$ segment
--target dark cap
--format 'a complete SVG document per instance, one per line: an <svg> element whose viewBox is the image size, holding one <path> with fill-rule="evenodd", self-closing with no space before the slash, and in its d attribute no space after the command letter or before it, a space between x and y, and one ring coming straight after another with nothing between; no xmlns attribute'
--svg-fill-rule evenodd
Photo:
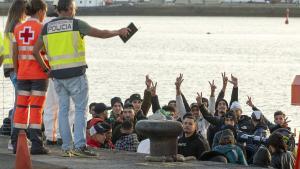
<svg viewBox="0 0 300 169"><path fill-rule="evenodd" d="M106 110L110 110L111 108L112 107L108 107L103 103L96 103L95 106L94 110L96 114L99 114L105 112Z"/></svg>
<svg viewBox="0 0 300 169"><path fill-rule="evenodd" d="M219 103L220 102L222 101L225 102L227 109L229 108L228 103L225 99L218 99L216 102L215 107L215 109L216 111Z"/></svg>
<svg viewBox="0 0 300 169"><path fill-rule="evenodd" d="M236 115L233 111L229 111L227 112L226 112L224 117L232 120L236 123L237 123L237 120Z"/></svg>
<svg viewBox="0 0 300 169"><path fill-rule="evenodd" d="M102 123L98 123L96 124L90 128L90 134L91 136L95 134L101 134L105 133L111 129L107 127L110 125L105 125L104 123L100 124Z"/></svg>
<svg viewBox="0 0 300 169"><path fill-rule="evenodd" d="M115 103L120 103L123 108L123 104L122 101L120 97L113 97L111 100L111 107L113 107Z"/></svg>
<svg viewBox="0 0 300 169"><path fill-rule="evenodd" d="M123 110L124 109L133 109L133 105L129 102L130 103L125 103Z"/></svg>
<svg viewBox="0 0 300 169"><path fill-rule="evenodd" d="M199 107L197 103L192 103L190 106L191 110L192 109L195 107L199 109Z"/></svg>
<svg viewBox="0 0 300 169"><path fill-rule="evenodd" d="M141 95L137 93L136 94L132 94L130 97L130 101L133 102L135 100L144 101L141 99Z"/></svg>

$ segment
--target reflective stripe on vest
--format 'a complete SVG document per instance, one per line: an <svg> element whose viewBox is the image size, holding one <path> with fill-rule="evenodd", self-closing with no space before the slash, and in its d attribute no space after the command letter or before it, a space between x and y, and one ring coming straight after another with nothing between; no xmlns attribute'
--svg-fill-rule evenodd
<svg viewBox="0 0 300 169"><path fill-rule="evenodd" d="M85 56L85 44L83 38L81 38L79 30L72 29L74 30L69 30L64 32L48 33L48 31L46 35L43 35L43 39L48 56L49 62L52 70L57 70L70 68L74 68L84 66L86 65ZM75 20L67 20L66 22L62 22L62 20L57 20L55 21L50 21L51 26L55 25L55 26L59 27L63 24L74 24ZM72 25L70 27L74 28L76 26ZM45 25L48 26L50 25Z"/></svg>
<svg viewBox="0 0 300 169"><path fill-rule="evenodd" d="M35 47L33 46L18 46L18 59L21 60L36 60L32 53L33 48ZM48 59L44 56L46 55L41 55L44 60L46 60Z"/></svg>
<svg viewBox="0 0 300 169"><path fill-rule="evenodd" d="M32 51L33 50L33 46L18 46L18 50L21 51Z"/></svg>
<svg viewBox="0 0 300 169"><path fill-rule="evenodd" d="M32 53L33 47L34 46L18 46L18 59L21 60L35 60L35 59Z"/></svg>
<svg viewBox="0 0 300 169"><path fill-rule="evenodd" d="M23 129L27 129L27 124L15 123L14 122L14 127L17 128Z"/></svg>
<svg viewBox="0 0 300 169"><path fill-rule="evenodd" d="M35 59L33 55L18 55L18 59L21 60L35 60Z"/></svg>
<svg viewBox="0 0 300 169"><path fill-rule="evenodd" d="M3 65L4 69L13 68L15 67L13 67L12 52L12 47L13 41L12 43L13 37L13 33L5 33L4 36L4 49L3 54L4 58Z"/></svg>

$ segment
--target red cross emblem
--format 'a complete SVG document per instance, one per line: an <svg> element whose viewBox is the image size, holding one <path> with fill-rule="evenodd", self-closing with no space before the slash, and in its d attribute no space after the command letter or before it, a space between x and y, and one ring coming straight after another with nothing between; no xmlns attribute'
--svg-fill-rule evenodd
<svg viewBox="0 0 300 169"><path fill-rule="evenodd" d="M31 30L31 27L23 27L25 28L21 31L19 33L20 40L24 41L23 42L23 44L30 44L30 41L33 40L34 40L34 31Z"/></svg>

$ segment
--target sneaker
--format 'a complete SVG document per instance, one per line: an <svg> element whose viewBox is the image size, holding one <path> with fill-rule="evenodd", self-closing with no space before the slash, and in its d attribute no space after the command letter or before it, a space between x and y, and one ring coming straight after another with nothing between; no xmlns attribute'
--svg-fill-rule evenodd
<svg viewBox="0 0 300 169"><path fill-rule="evenodd" d="M74 156L81 157L94 157L98 155L94 152L90 150L85 146L84 147L78 148L77 148L72 152Z"/></svg>
<svg viewBox="0 0 300 169"><path fill-rule="evenodd" d="M70 150L62 150L62 157L70 157L74 156L73 152Z"/></svg>
<svg viewBox="0 0 300 169"><path fill-rule="evenodd" d="M44 147L39 148L41 149L31 149L30 153L32 154L30 155L43 155L46 154L44 155L49 154L50 151L48 151L50 150Z"/></svg>
<svg viewBox="0 0 300 169"><path fill-rule="evenodd" d="M27 138L27 143L29 150L31 148L32 144L32 142L28 139Z"/></svg>

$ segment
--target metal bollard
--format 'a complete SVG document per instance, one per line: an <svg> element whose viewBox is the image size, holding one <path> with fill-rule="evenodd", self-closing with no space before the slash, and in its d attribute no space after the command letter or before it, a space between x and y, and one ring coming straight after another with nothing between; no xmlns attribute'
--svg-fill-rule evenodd
<svg viewBox="0 0 300 169"><path fill-rule="evenodd" d="M143 135L149 138L150 140L150 157L146 158L147 159L151 159L152 156L156 160L154 161L176 161L177 151L177 138L182 132L183 131L181 123L174 121L152 120L142 120L137 123L135 127L138 134ZM156 159L160 159L161 156L161 160Z"/></svg>

